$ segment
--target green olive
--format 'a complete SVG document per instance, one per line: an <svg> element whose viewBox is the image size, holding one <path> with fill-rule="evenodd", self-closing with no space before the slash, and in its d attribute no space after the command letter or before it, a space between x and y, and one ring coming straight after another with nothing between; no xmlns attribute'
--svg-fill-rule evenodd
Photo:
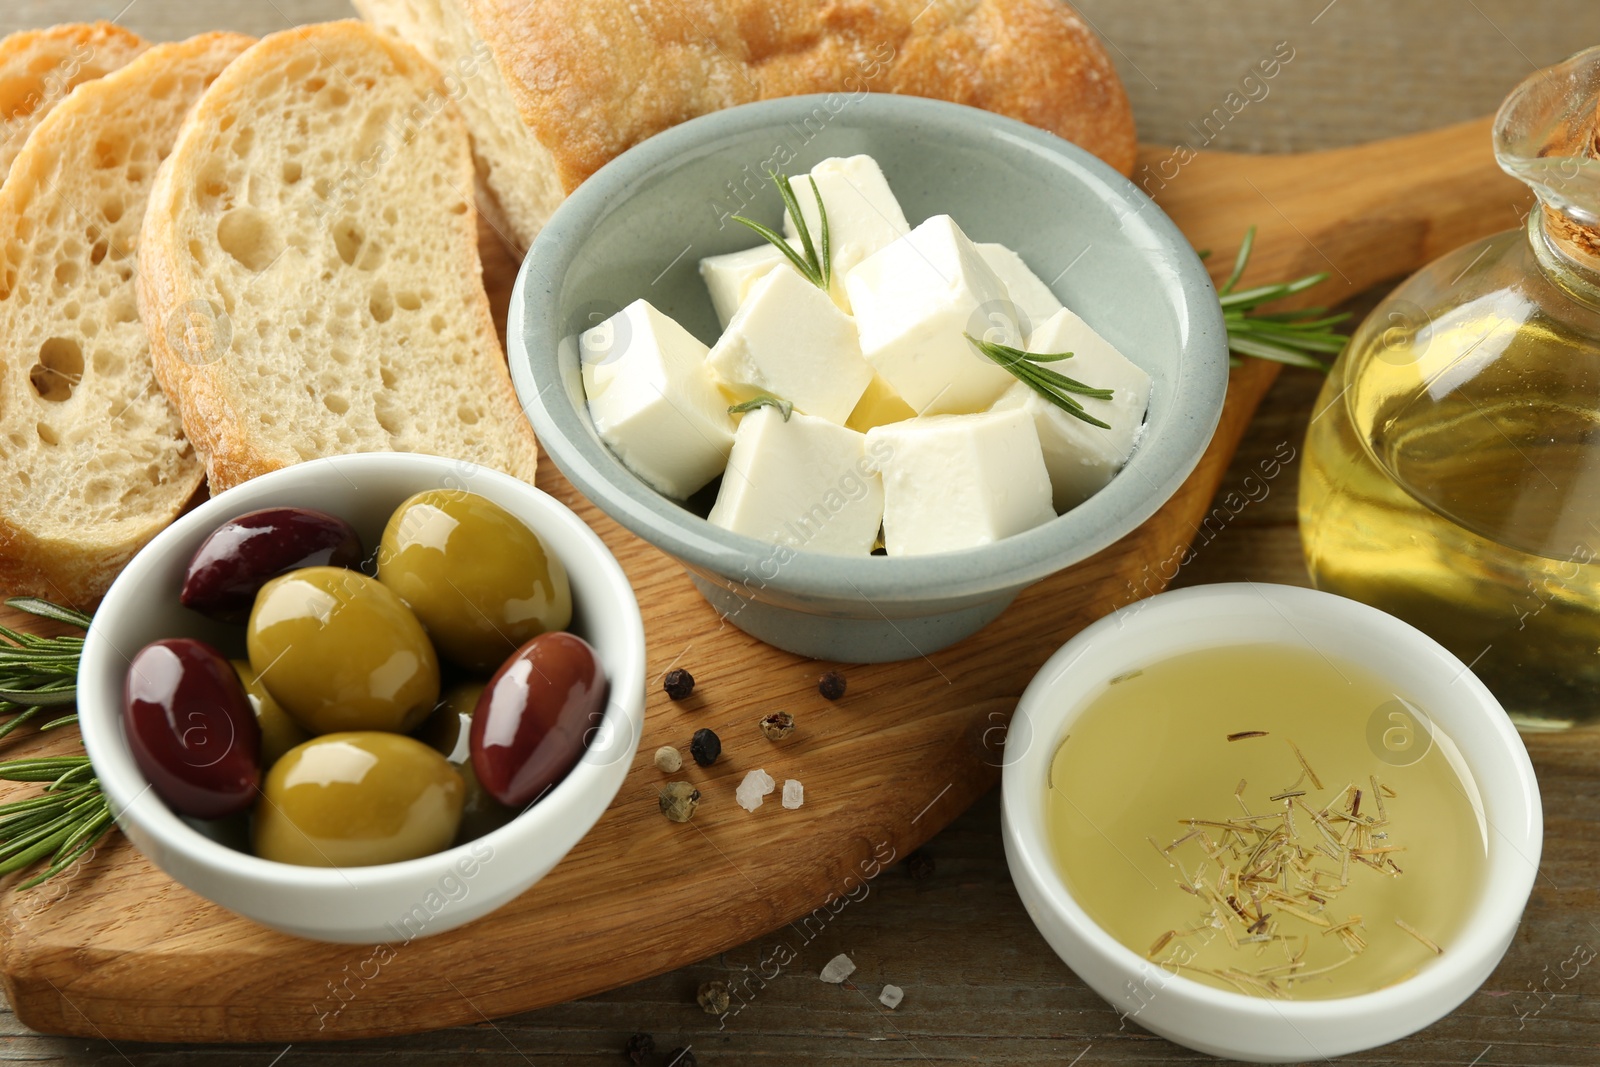
<svg viewBox="0 0 1600 1067"><path fill-rule="evenodd" d="M446 690L438 706L414 735L441 753L463 778L466 789L461 822L456 843L474 840L509 822L518 812L501 804L483 789L472 765L469 743L471 718L479 697L487 686L482 682L461 682Z"/></svg>
<svg viewBox="0 0 1600 1067"><path fill-rule="evenodd" d="M290 749L310 739L311 735L289 716L267 690L247 660L236 659L231 661L244 686L261 731L260 767L269 768Z"/></svg>
<svg viewBox="0 0 1600 1067"><path fill-rule="evenodd" d="M383 584L355 571L330 566L297 570L268 582L259 592L248 622L247 643L250 663L269 692L292 718L314 735L349 730L385 730L404 734L415 728L435 706L440 688L438 658L421 624L396 594Z"/></svg>
<svg viewBox="0 0 1600 1067"><path fill-rule="evenodd" d="M570 586L564 566L526 525L494 502L464 491L437 489L416 494L401 504L388 521L379 550L378 578L410 605L445 657L470 670L492 671L534 636L568 627L572 613Z"/></svg>
<svg viewBox="0 0 1600 1067"><path fill-rule="evenodd" d="M263 798L256 806L253 833L254 851L263 858L305 866L362 866L402 861L440 851L452 845L460 824L465 789L461 778L440 754L413 738L377 730L325 734L291 749L270 769L262 785Z"/></svg>

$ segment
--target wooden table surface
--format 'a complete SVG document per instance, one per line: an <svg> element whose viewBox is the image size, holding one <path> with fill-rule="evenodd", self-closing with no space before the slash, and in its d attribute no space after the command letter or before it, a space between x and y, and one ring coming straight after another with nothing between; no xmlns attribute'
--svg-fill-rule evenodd
<svg viewBox="0 0 1600 1067"><path fill-rule="evenodd" d="M491 1063L626 1063L622 1045L634 1031L651 1032L661 1053L688 1044L701 1064L923 1063L1078 1064L1209 1062L1128 1025L1063 966L1033 929L1009 881L998 832L998 797L990 794L927 846L916 878L903 863L837 917L791 966L722 1031L693 1001L699 983L757 967L764 941L611 993L532 1013L429 1034L333 1045L202 1047L139 1045L54 1038L27 1032L7 1010L0 1014L0 1061L46 1064L252 1064L288 1067L341 1057L397 1065L473 1060ZM1146 142L1177 142L1231 90L1255 62L1286 40L1295 56L1263 99L1250 102L1212 144L1239 151L1290 151L1335 146L1421 130L1487 113L1527 72L1600 40L1600 4L1593 0L1547 0L1537 6L1502 0L1235 0L1227 5L1172 4L1170 0L1081 0L1079 8L1111 44ZM1600 943L1600 738L1530 738L1546 801L1546 859L1523 929L1500 971L1451 1017L1404 1042L1349 1059L1353 1063L1573 1065L1600 1064L1600 1007L1593 967L1571 969ZM0 8L0 33L62 21L111 18L152 39L168 39L215 27L265 34L295 23L349 15L342 0L8 0ZM1295 525L1294 478L1282 477L1195 553L1174 586L1242 579L1306 584ZM1312 372L1283 373L1263 405L1218 495L1238 486L1260 459L1301 444L1320 380ZM849 954L859 969L844 987L822 984L815 973L839 951ZM877 1010L876 995L885 982L904 987L905 1002L892 1014Z"/></svg>

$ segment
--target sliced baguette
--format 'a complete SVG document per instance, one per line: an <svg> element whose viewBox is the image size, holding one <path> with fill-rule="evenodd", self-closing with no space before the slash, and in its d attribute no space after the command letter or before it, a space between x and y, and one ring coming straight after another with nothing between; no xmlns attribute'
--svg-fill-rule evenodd
<svg viewBox="0 0 1600 1067"><path fill-rule="evenodd" d="M763 99L809 93L833 94L775 141L777 151L799 152L860 93L879 92L932 97L995 111L1056 133L1130 174L1137 149L1131 106L1107 51L1090 26L1062 0L665 0L594 0L535 3L524 0L352 0L359 13L415 46L440 66L471 127L489 216L519 249L527 247L556 206L585 178L628 147L672 125L721 108ZM729 196L727 212L738 213L743 201ZM761 161L752 159L750 171L759 180ZM723 191L707 193L720 209Z"/></svg>
<svg viewBox="0 0 1600 1067"><path fill-rule="evenodd" d="M203 469L182 434L178 415L153 381L149 348L137 311L134 276L141 220L160 163L173 144L187 111L221 70L249 45L250 38L219 32L153 48L120 70L81 85L37 126L0 191L0 470L0 586L6 593L39 595L84 608L97 600L129 558L178 514L200 485Z"/></svg>
<svg viewBox="0 0 1600 1067"><path fill-rule="evenodd" d="M151 335L156 376L181 412L186 433L206 462L211 489L218 493L266 471L333 454L384 450L425 452L470 460L533 482L538 448L513 391L482 282L473 194L473 164L466 131L434 68L412 49L353 20L302 27L263 38L222 75L199 102L157 180L141 241L140 310Z"/></svg>
<svg viewBox="0 0 1600 1067"><path fill-rule="evenodd" d="M122 68L150 46L142 38L111 23L102 21L91 24L64 24L44 29L20 31L0 40L0 181L5 177L32 130L78 85Z"/></svg>

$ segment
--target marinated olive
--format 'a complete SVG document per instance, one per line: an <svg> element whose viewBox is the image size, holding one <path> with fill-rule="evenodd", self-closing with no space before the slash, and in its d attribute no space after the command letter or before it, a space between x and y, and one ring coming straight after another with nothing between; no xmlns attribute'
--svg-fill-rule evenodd
<svg viewBox="0 0 1600 1067"><path fill-rule="evenodd" d="M313 734L353 730L386 730L403 733L413 730L435 706L440 688L438 659L419 621L388 587L356 571L327 567L301 569L272 580L259 593L246 630L249 661L270 693L293 719Z"/></svg>
<svg viewBox="0 0 1600 1067"><path fill-rule="evenodd" d="M585 750L589 730L599 725L606 705L609 686L593 649L581 639L567 632L544 634L528 642L494 674L480 698L472 719L470 739L473 765L484 788L499 802L518 809L529 804L566 775Z"/></svg>
<svg viewBox="0 0 1600 1067"><path fill-rule="evenodd" d="M241 681L224 655L205 642L184 638L157 641L141 650L131 661L127 676L124 711L126 731L133 757L155 792L176 813L201 818L218 818L244 810L254 801L260 775L258 764L261 735Z"/></svg>
<svg viewBox="0 0 1600 1067"><path fill-rule="evenodd" d="M458 830L464 791L462 780L441 755L413 738L387 732L361 731L326 734L291 749L267 773L253 823L253 849L262 858L306 866L360 866L403 861L449 848Z"/></svg>
<svg viewBox="0 0 1600 1067"><path fill-rule="evenodd" d="M443 489L422 492L409 498L393 513L384 532L378 556L378 577L410 606L434 639L442 655L468 669L486 671L501 665L521 644L542 633L564 629L571 622L572 606L568 577L562 564L525 524L493 502L475 494Z"/></svg>
<svg viewBox="0 0 1600 1067"><path fill-rule="evenodd" d="M267 690L247 660L237 659L231 662L243 685L261 732L259 766L269 768L290 749L310 739L312 735L287 714Z"/></svg>
<svg viewBox="0 0 1600 1067"><path fill-rule="evenodd" d="M190 562L180 596L182 605L222 621L239 622L247 618L259 589L270 579L292 570L314 566L356 567L364 554L359 536L350 524L337 517L311 509L280 507L249 512L222 524L205 539Z"/></svg>
<svg viewBox="0 0 1600 1067"><path fill-rule="evenodd" d="M480 682L461 682L446 690L438 706L414 735L443 755L462 777L465 787L465 796L457 843L476 839L510 821L518 812L501 804L489 795L478 780L471 761L469 744L471 717L485 685Z"/></svg>

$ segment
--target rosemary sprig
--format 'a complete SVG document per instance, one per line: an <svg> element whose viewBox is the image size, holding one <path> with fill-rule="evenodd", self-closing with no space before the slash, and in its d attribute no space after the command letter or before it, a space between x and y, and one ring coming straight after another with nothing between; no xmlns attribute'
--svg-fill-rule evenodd
<svg viewBox="0 0 1600 1067"><path fill-rule="evenodd" d="M831 252L829 223L825 207L814 179L811 184L819 216L820 241L814 243L789 178L783 173L768 171L768 176L777 187L789 216L794 222L804 255L799 254L782 235L758 222L743 216L732 216L733 220L749 228L782 252L802 275L825 292L831 288Z"/></svg>
<svg viewBox="0 0 1600 1067"><path fill-rule="evenodd" d="M727 410L729 414L738 414L747 413L763 407L771 407L775 409L781 414L783 421L788 422L793 412L794 406L792 402L770 395L763 395L729 406Z"/></svg>
<svg viewBox="0 0 1600 1067"><path fill-rule="evenodd" d="M19 886L29 889L71 866L97 842L114 821L88 757L73 755L0 761L0 780L46 783L40 795L0 805L0 876L44 861L45 869ZM72 703L83 638L70 636L45 638L0 626L0 716L10 716L0 727L0 738L48 710ZM87 629L91 621L86 615L34 598L9 598L6 606L40 617ZM77 722L76 714L66 714L42 724L41 730Z"/></svg>
<svg viewBox="0 0 1600 1067"><path fill-rule="evenodd" d="M1097 427L1109 429L1109 424L1089 414L1073 394L1104 400L1112 399L1113 390L1093 387L1038 364L1063 361L1074 355L1070 352L1048 354L1027 352L1007 345L980 340L969 334L963 335L981 353L1033 389L1047 400L1068 414Z"/></svg>
<svg viewBox="0 0 1600 1067"><path fill-rule="evenodd" d="M1231 351L1240 356L1249 356L1326 372L1330 366L1313 353L1339 354L1347 338L1330 328L1349 318L1348 314L1326 315L1327 308L1314 307L1285 312L1261 313L1257 308L1313 288L1329 278L1325 271L1289 282L1235 291L1251 256L1256 230L1253 225L1246 232L1230 275L1218 289ZM1209 251L1201 251L1201 259L1207 258ZM1236 366L1241 362L1235 358L1230 361Z"/></svg>

